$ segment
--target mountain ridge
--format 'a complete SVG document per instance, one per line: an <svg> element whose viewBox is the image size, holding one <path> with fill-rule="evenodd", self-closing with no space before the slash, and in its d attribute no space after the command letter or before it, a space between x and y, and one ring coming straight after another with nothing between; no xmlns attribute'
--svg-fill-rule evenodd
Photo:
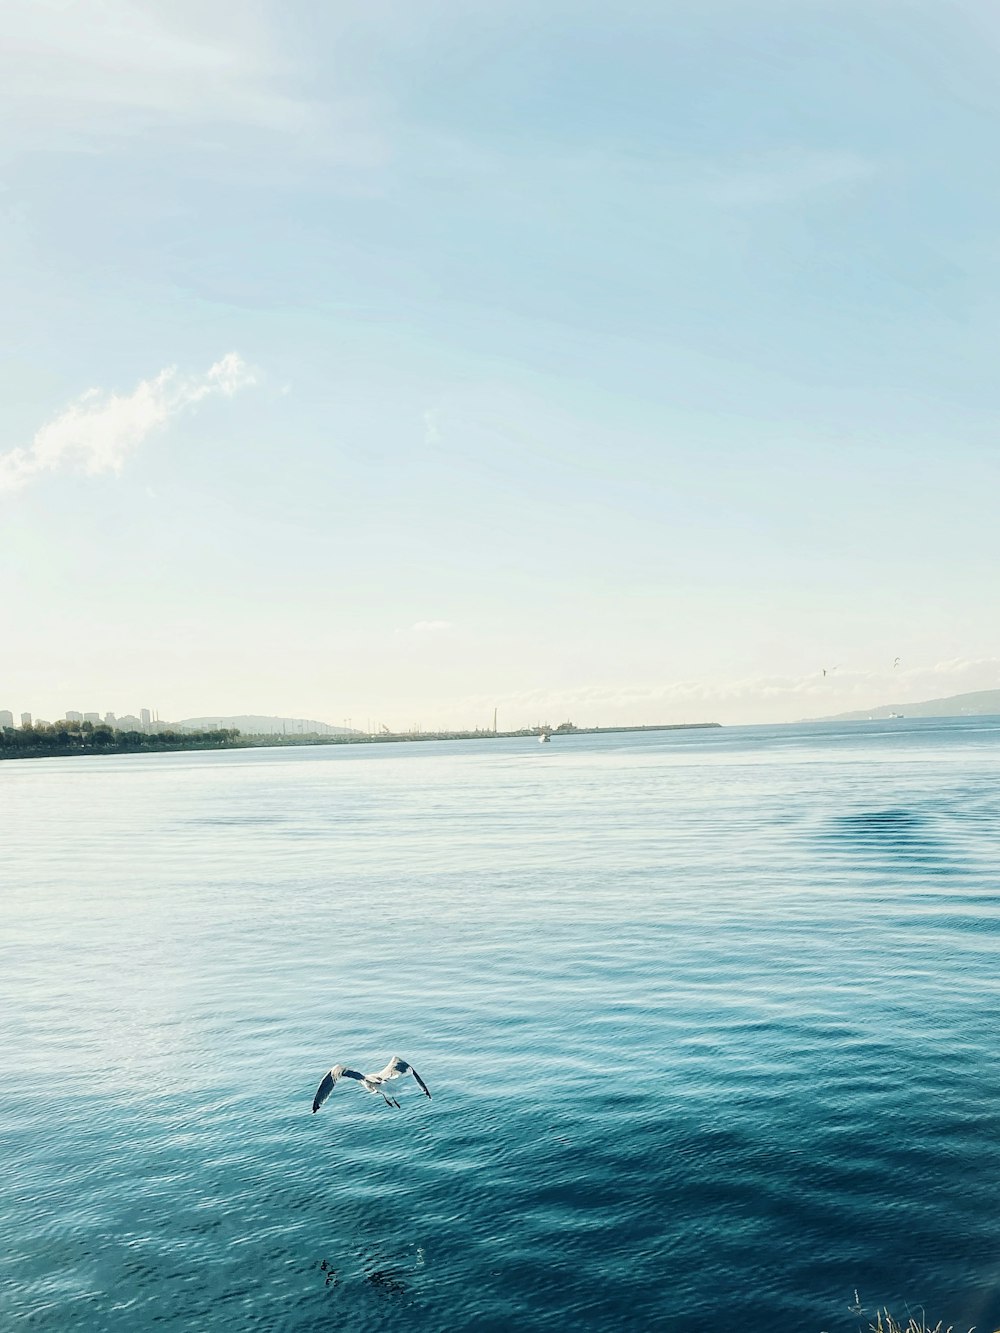
<svg viewBox="0 0 1000 1333"><path fill-rule="evenodd" d="M894 715L914 718L925 717L991 716L1000 714L1000 688L941 697L925 701L891 704L808 719L812 721L839 721L882 720Z"/></svg>
<svg viewBox="0 0 1000 1333"><path fill-rule="evenodd" d="M355 729L331 725L317 720L264 715L234 715L228 716L212 715L202 717L182 719L173 725L179 729L196 731L220 728L235 728L245 735L309 735L339 736L363 734Z"/></svg>

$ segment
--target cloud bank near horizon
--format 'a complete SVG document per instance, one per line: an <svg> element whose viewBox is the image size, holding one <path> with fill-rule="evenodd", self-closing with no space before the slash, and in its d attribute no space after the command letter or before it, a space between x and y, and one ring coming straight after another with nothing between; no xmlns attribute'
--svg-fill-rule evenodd
<svg viewBox="0 0 1000 1333"><path fill-rule="evenodd" d="M691 720L691 707L705 711L697 720L743 720L743 714L772 706L775 720L794 721L884 705L912 703L1000 686L1000 658L964 659L954 658L927 665L876 670L840 670L824 677L821 670L807 675L763 675L727 680L685 680L634 686L593 683L565 689L525 691L492 699L483 696L464 701L467 712L482 713L496 705L507 714L553 721L567 714L578 723L591 714L610 721L622 718L651 722ZM658 707L671 710L670 716L659 718L645 712Z"/></svg>
<svg viewBox="0 0 1000 1333"><path fill-rule="evenodd" d="M242 389L257 384L257 376L236 352L229 352L200 376L180 376L176 367L167 367L153 377L140 382L130 394L123 395L91 388L36 433L30 446L15 448L0 455L0 493L17 491L41 474L68 469L92 475L108 472L120 472L126 460L154 430L164 427L173 417L216 393L229 398Z"/></svg>

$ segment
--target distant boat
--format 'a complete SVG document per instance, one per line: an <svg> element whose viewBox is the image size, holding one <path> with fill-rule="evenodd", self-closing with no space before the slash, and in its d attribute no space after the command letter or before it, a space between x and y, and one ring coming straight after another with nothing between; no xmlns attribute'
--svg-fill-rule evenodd
<svg viewBox="0 0 1000 1333"><path fill-rule="evenodd" d="M889 719L900 719L906 716L900 713L891 712L887 715Z"/></svg>
<svg viewBox="0 0 1000 1333"><path fill-rule="evenodd" d="M546 743L550 742L551 738L549 733L543 731L539 736L539 743Z"/></svg>

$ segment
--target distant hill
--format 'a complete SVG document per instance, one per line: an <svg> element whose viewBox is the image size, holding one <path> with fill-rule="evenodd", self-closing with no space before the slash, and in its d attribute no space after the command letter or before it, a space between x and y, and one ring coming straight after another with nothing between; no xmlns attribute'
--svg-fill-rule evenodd
<svg viewBox="0 0 1000 1333"><path fill-rule="evenodd" d="M917 718L1000 715L1000 689L967 693L915 703L902 703L843 713L813 720L822 721L847 721L877 719L885 719L893 715Z"/></svg>
<svg viewBox="0 0 1000 1333"><path fill-rule="evenodd" d="M355 729L333 726L316 720L258 715L216 716L189 718L172 724L178 729L186 731L199 731L220 728L236 728L245 735L319 735L326 736L363 734Z"/></svg>

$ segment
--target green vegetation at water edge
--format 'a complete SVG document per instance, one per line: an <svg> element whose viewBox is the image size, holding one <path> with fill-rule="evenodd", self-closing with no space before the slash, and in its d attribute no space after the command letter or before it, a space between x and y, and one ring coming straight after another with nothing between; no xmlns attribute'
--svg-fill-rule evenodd
<svg viewBox="0 0 1000 1333"><path fill-rule="evenodd" d="M150 732L133 730L121 731L106 725L87 722L62 721L52 724L39 724L17 728L7 727L0 729L0 759L8 759L79 754L105 754L231 748L247 745L237 729L227 728L187 733L167 729Z"/></svg>

